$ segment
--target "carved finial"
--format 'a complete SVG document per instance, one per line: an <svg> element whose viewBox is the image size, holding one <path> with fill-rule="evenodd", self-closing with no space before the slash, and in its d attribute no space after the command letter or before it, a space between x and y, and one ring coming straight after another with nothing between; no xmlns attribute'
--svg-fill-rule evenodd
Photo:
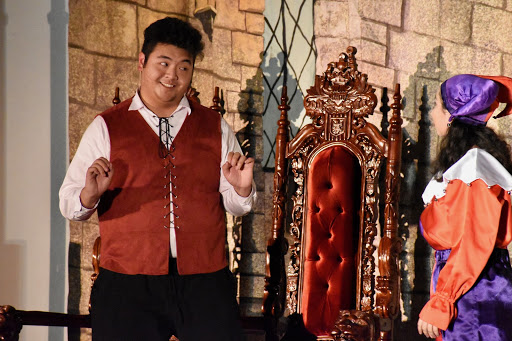
<svg viewBox="0 0 512 341"><path fill-rule="evenodd" d="M187 91L186 95L189 100L195 101L195 102L200 104L199 95L200 94L195 88L190 86Z"/></svg>
<svg viewBox="0 0 512 341"><path fill-rule="evenodd" d="M357 65L355 55L357 53L357 49L355 47L351 46L350 45L347 49L348 57L348 66L354 70L355 71L357 71Z"/></svg>
<svg viewBox="0 0 512 341"><path fill-rule="evenodd" d="M112 101L113 105L116 105L120 103L121 102L119 94L119 87L116 87L115 90L115 95Z"/></svg>
<svg viewBox="0 0 512 341"><path fill-rule="evenodd" d="M288 104L287 87L285 84L282 88L281 100L281 104L277 108L281 111L281 115L283 115L283 111L286 115L286 113L290 108Z"/></svg>
<svg viewBox="0 0 512 341"><path fill-rule="evenodd" d="M219 91L219 87L215 87L214 94L214 96L212 100L213 104L210 108L216 111L221 114L222 112L222 108L220 104L221 98L220 100Z"/></svg>

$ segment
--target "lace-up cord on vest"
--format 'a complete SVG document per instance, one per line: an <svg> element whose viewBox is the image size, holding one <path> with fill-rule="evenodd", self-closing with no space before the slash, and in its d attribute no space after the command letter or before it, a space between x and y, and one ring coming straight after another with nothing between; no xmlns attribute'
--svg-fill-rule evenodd
<svg viewBox="0 0 512 341"><path fill-rule="evenodd" d="M164 225L165 228L176 227L174 228L180 229L176 224L176 219L179 219L179 216L175 214L174 209L179 207L174 203L173 199L178 197L171 191L176 188L175 182L172 181L176 179L176 175L172 174L172 169L177 168L172 161L176 158L173 154L175 148L173 144L173 137L170 133L170 128L174 127L169 122L169 118L159 117L159 135L160 139L159 148L159 155L164 161L164 168L168 170L164 176L166 183L163 187L165 191L164 199L169 199L169 204L164 205L164 208L169 208L169 213L163 216L166 218L172 214L175 218L169 220L170 226Z"/></svg>

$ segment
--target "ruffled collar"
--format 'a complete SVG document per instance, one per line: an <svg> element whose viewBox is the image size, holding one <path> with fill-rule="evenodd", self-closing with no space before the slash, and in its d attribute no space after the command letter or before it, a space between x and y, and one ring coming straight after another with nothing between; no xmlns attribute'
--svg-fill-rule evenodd
<svg viewBox="0 0 512 341"><path fill-rule="evenodd" d="M472 148L445 172L441 182L432 179L426 187L422 195L422 198L425 204L430 203L434 197L438 199L445 195L446 188L450 181L455 180L460 180L468 184L476 180L481 179L489 186L498 185L508 191L512 191L512 175L505 169L501 163L490 154L484 150L479 148Z"/></svg>

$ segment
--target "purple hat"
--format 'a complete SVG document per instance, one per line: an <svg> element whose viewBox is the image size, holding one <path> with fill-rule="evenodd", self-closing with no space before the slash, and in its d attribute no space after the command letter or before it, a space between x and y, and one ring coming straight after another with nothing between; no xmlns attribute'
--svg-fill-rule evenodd
<svg viewBox="0 0 512 341"><path fill-rule="evenodd" d="M450 114L449 122L456 118L462 122L474 125L485 125L487 121L496 107L495 103L500 89L499 84L492 80L469 74L462 74L451 77L441 84L441 96L446 108Z"/></svg>

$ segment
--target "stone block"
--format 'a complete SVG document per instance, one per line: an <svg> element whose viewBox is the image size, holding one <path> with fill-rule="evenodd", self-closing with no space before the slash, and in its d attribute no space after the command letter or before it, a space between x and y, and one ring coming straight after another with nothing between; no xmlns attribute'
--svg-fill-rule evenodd
<svg viewBox="0 0 512 341"><path fill-rule="evenodd" d="M358 2L358 12L361 17L396 26L401 26L402 10L402 0L385 0L381 1L367 0L362 0Z"/></svg>
<svg viewBox="0 0 512 341"><path fill-rule="evenodd" d="M509 116L502 117L498 119L490 119L487 126L488 126L496 131L501 136L502 136L506 137L510 145L512 138L511 140L512 134L512 115L507 115ZM503 108L498 109L501 111Z"/></svg>
<svg viewBox="0 0 512 341"><path fill-rule="evenodd" d="M240 128L237 121L237 124L235 124L235 118L237 117L235 113L231 112L226 112L223 116L223 117L229 125L236 135L236 132L239 131L234 129Z"/></svg>
<svg viewBox="0 0 512 341"><path fill-rule="evenodd" d="M240 270L242 274L248 274L264 276L265 275L266 259L266 255L264 252L260 253L251 253L243 252L241 259Z"/></svg>
<svg viewBox="0 0 512 341"><path fill-rule="evenodd" d="M263 37L258 35L249 34L241 32L232 32L232 48L233 62L242 64L248 66L259 66L261 62L261 55L263 52Z"/></svg>
<svg viewBox="0 0 512 341"><path fill-rule="evenodd" d="M473 0L477 3L479 3L493 7L502 8L503 6L504 1L502 0ZM507 2L508 4L508 1Z"/></svg>
<svg viewBox="0 0 512 341"><path fill-rule="evenodd" d="M116 87L120 87L120 98L122 101L132 96L138 87L139 83L139 72L137 69L137 60L130 61L115 58L96 56L97 83L96 88L97 93L96 98L96 106L102 110L104 110L111 107Z"/></svg>
<svg viewBox="0 0 512 341"><path fill-rule="evenodd" d="M512 75L512 54L503 54L503 75Z"/></svg>
<svg viewBox="0 0 512 341"><path fill-rule="evenodd" d="M255 316L259 317L261 316L262 298L243 297L241 298L240 299L240 304L241 315L244 316Z"/></svg>
<svg viewBox="0 0 512 341"><path fill-rule="evenodd" d="M389 68L396 69L413 73L417 71L420 63L425 63L427 60L427 56L433 52L439 47L441 43L439 38L432 37L421 35L411 32L401 32L391 31L388 66Z"/></svg>
<svg viewBox="0 0 512 341"><path fill-rule="evenodd" d="M264 290L264 276L258 276L240 275L240 297L247 297L262 298Z"/></svg>
<svg viewBox="0 0 512 341"><path fill-rule="evenodd" d="M266 213L265 208L264 198L265 194L264 191L258 191L257 195L258 199L255 204L253 208L254 213L259 213L264 214ZM258 174L254 174L255 181L259 181L260 187L263 183L264 179L264 174L261 163L260 161L257 161L258 165Z"/></svg>
<svg viewBox="0 0 512 341"><path fill-rule="evenodd" d="M361 21L361 37L385 45L387 44L387 26L385 25L372 22L368 21Z"/></svg>
<svg viewBox="0 0 512 341"><path fill-rule="evenodd" d="M449 42L444 42L443 44L444 49L442 57L447 69L453 74L465 73L480 74L485 74L496 75L501 73L501 55L494 52L476 47L451 43Z"/></svg>
<svg viewBox="0 0 512 341"><path fill-rule="evenodd" d="M326 70L328 63L338 60L341 53L346 52L346 50L349 45L349 40L341 38L317 37L315 40L317 50L316 69L316 74L322 74Z"/></svg>
<svg viewBox="0 0 512 341"><path fill-rule="evenodd" d="M348 2L317 1L314 3L314 32L315 36L330 37L349 37L349 6Z"/></svg>
<svg viewBox="0 0 512 341"><path fill-rule="evenodd" d="M82 228L83 232L83 241L81 245L81 250L82 258L81 265L84 270L93 271L92 260L93 247L96 239L99 235L99 226L95 224L91 223L87 221L88 222L83 222Z"/></svg>
<svg viewBox="0 0 512 341"><path fill-rule="evenodd" d="M80 242L72 241L70 241L69 245L68 256L68 260L69 268L73 268L80 269L81 265L81 246ZM70 273L70 277L71 279L71 275Z"/></svg>
<svg viewBox="0 0 512 341"><path fill-rule="evenodd" d="M82 49L69 48L69 94L70 100L75 100L93 106L95 103L95 88L96 84L94 82L96 66L94 62L95 60L93 56Z"/></svg>
<svg viewBox="0 0 512 341"><path fill-rule="evenodd" d="M260 162L262 160L263 150L262 141L262 137L252 134L249 132L242 131L238 131L236 135L240 142L243 152L255 158L256 162ZM258 191L262 190L263 184L256 183L257 189Z"/></svg>
<svg viewBox="0 0 512 341"><path fill-rule="evenodd" d="M110 37L110 54L114 56L123 57L137 57L139 50L137 44L137 10L136 6L120 2L109 2L107 6L108 14L108 18L107 22L111 24Z"/></svg>
<svg viewBox="0 0 512 341"><path fill-rule="evenodd" d="M216 6L217 14L214 20L214 31L218 28L226 29L232 31L246 31L246 17L245 13L239 10L239 0L224 0L222 1L217 1Z"/></svg>
<svg viewBox="0 0 512 341"><path fill-rule="evenodd" d="M192 1L171 1L151 0L147 0L147 7L154 10L159 11L170 13L186 15L188 14L188 3Z"/></svg>
<svg viewBox="0 0 512 341"><path fill-rule="evenodd" d="M69 120L68 127L69 149L69 154L70 160L72 160L80 142L83 134L96 115L100 112L82 104L78 104L70 101L69 106Z"/></svg>
<svg viewBox="0 0 512 341"><path fill-rule="evenodd" d="M263 93L264 86L263 85L263 74L261 68L257 67L243 66L241 68L241 75L242 73L240 84L241 89L245 92L252 91L256 93Z"/></svg>
<svg viewBox="0 0 512 341"><path fill-rule="evenodd" d="M139 45L137 50L140 51L142 44L144 40L144 31L149 25L157 20L161 19L168 16L176 17L183 20L188 21L189 19L188 17L182 14L172 14L172 15L156 11L142 7L138 7L138 19L137 24L138 22L137 33L138 37ZM198 25L194 20L191 24ZM201 31L200 27L195 27L197 28Z"/></svg>
<svg viewBox="0 0 512 341"><path fill-rule="evenodd" d="M80 314L80 310L79 305L80 307L81 287L81 268L73 266L70 262L68 269L68 279L69 291L67 305L67 309L68 313L73 314Z"/></svg>
<svg viewBox="0 0 512 341"><path fill-rule="evenodd" d="M267 231L270 227L265 224L265 214L252 214L250 219L246 219L244 218L242 228L242 252L255 253L257 252L262 253L266 253L266 242L268 238ZM263 203L264 199L264 192L258 192L257 204L259 202Z"/></svg>
<svg viewBox="0 0 512 341"><path fill-rule="evenodd" d="M243 11L261 13L263 13L265 9L265 0L240 0L239 5L240 10Z"/></svg>
<svg viewBox="0 0 512 341"><path fill-rule="evenodd" d="M250 33L258 35L263 35L265 27L265 17L261 14L255 13L251 13L247 12L246 15L246 28L248 33Z"/></svg>
<svg viewBox="0 0 512 341"><path fill-rule="evenodd" d="M441 38L460 43L465 43L470 39L471 33L471 20L472 3L455 0L447 0L441 2L441 18L440 22Z"/></svg>
<svg viewBox="0 0 512 341"><path fill-rule="evenodd" d="M435 36L439 36L440 12L440 1L436 0L424 0L420 1L412 1L408 2L407 9L404 14L404 28L408 31Z"/></svg>
<svg viewBox="0 0 512 341"><path fill-rule="evenodd" d="M82 270L80 279L81 283L81 292L79 308L80 314L88 314L89 312L89 308L88 310L90 300L91 288L91 276L93 272L94 271L90 271Z"/></svg>
<svg viewBox="0 0 512 341"><path fill-rule="evenodd" d="M82 237L81 222L77 221L69 221L69 239L70 243L76 243L81 244L82 242Z"/></svg>
<svg viewBox="0 0 512 341"><path fill-rule="evenodd" d="M358 51L358 56L356 55L359 60L377 64L384 66L386 65L387 46L383 45L367 40L361 39L361 43L360 48Z"/></svg>
<svg viewBox="0 0 512 341"><path fill-rule="evenodd" d="M85 39L86 33L87 23L92 24L91 19L91 15L89 7L98 7L104 10L106 5L106 1L97 1L93 6L88 2L77 0L70 0L69 3L69 14L68 37L68 41L69 45L76 46L85 47Z"/></svg>
<svg viewBox="0 0 512 341"><path fill-rule="evenodd" d="M372 85L382 87L386 87L393 90L394 84L394 75L395 71L393 69L366 63L362 61L358 61L358 70L368 75L368 82Z"/></svg>
<svg viewBox="0 0 512 341"><path fill-rule="evenodd" d="M261 115L264 107L263 104L264 99L262 95L254 92L239 92L227 91L227 108L228 112L235 112L256 115Z"/></svg>
<svg viewBox="0 0 512 341"><path fill-rule="evenodd" d="M81 46L88 50L104 54L122 57L133 57L137 54L136 5L127 3L101 0L97 0L92 6L89 2L79 2L73 3L70 21L70 44Z"/></svg>
<svg viewBox="0 0 512 341"><path fill-rule="evenodd" d="M232 53L232 35L231 31L224 29L218 28L214 30L211 43L208 39L204 40L205 44L204 59L196 61L196 67L201 69L210 70L221 78L239 82L241 77L241 66L239 65L233 64Z"/></svg>
<svg viewBox="0 0 512 341"><path fill-rule="evenodd" d="M192 87L194 87L199 93L198 97L201 104L207 107L211 107L214 93L213 75L210 71L200 68L196 65L193 77L192 83Z"/></svg>
<svg viewBox="0 0 512 341"><path fill-rule="evenodd" d="M501 51L509 53L512 53L512 36L510 32L509 24L512 20L512 13L503 10L476 4L473 11L473 19L472 40L475 45L479 47L495 51Z"/></svg>

